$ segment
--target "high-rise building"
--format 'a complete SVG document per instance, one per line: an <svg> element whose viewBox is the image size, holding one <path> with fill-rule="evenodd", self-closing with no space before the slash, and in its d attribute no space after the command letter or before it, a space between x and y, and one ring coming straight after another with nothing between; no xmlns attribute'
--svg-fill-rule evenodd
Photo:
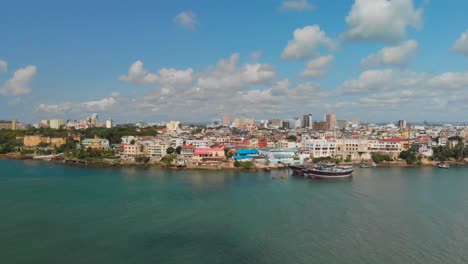
<svg viewBox="0 0 468 264"><path fill-rule="evenodd" d="M50 120L42 120L41 122L46 128L50 127Z"/></svg>
<svg viewBox="0 0 468 264"><path fill-rule="evenodd" d="M114 127L114 122L110 117L106 122L106 128L110 128Z"/></svg>
<svg viewBox="0 0 468 264"><path fill-rule="evenodd" d="M329 126L327 122L314 122L313 125L313 130L318 131L323 131L327 130Z"/></svg>
<svg viewBox="0 0 468 264"><path fill-rule="evenodd" d="M359 117L355 117L353 120L353 121L352 125L355 126L359 126L360 124L360 118Z"/></svg>
<svg viewBox="0 0 468 264"><path fill-rule="evenodd" d="M167 131L173 132L177 131L179 127L182 124L178 121L171 121L167 123L166 124L166 128L169 130Z"/></svg>
<svg viewBox="0 0 468 264"><path fill-rule="evenodd" d="M406 128L407 127L407 123L406 120L399 120L398 123L398 127L401 128Z"/></svg>
<svg viewBox="0 0 468 264"><path fill-rule="evenodd" d="M307 114L309 115L304 115L303 118L303 127L305 128L312 129L313 127L313 119L312 114Z"/></svg>
<svg viewBox="0 0 468 264"><path fill-rule="evenodd" d="M288 128L290 129L294 129L302 127L302 123L300 118L299 117L295 117L293 118L292 118L287 121L288 123Z"/></svg>
<svg viewBox="0 0 468 264"><path fill-rule="evenodd" d="M223 120L223 125L226 126L230 126L231 124L231 119L229 115L224 115Z"/></svg>
<svg viewBox="0 0 468 264"><path fill-rule="evenodd" d="M336 125L336 115L333 113L331 113L326 115L326 121L328 124L328 129L335 129Z"/></svg>
<svg viewBox="0 0 468 264"><path fill-rule="evenodd" d="M237 127L249 125L253 125L254 123L254 119L252 118L240 117L236 117L234 120L235 126Z"/></svg>
<svg viewBox="0 0 468 264"><path fill-rule="evenodd" d="M91 115L90 120L91 125L96 126L97 126L99 122L98 119L98 115L99 114L95 113Z"/></svg>
<svg viewBox="0 0 468 264"><path fill-rule="evenodd" d="M60 129L64 124L64 120L62 119L51 119L50 122L50 128L55 129Z"/></svg>
<svg viewBox="0 0 468 264"><path fill-rule="evenodd" d="M342 129L348 127L348 123L350 123L346 120L337 120L336 123L336 127L340 129Z"/></svg>

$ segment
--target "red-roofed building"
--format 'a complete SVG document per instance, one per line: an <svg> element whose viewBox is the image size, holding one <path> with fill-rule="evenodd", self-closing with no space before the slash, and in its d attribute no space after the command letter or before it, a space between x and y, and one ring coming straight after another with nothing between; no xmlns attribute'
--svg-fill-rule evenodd
<svg viewBox="0 0 468 264"><path fill-rule="evenodd" d="M194 152L193 158L192 160L195 165L217 165L225 160L225 153L223 148L196 148Z"/></svg>

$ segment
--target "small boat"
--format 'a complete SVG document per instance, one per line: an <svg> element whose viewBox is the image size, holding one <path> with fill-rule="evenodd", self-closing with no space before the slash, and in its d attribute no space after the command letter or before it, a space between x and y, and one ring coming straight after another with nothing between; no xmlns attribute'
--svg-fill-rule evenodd
<svg viewBox="0 0 468 264"><path fill-rule="evenodd" d="M437 166L442 169L449 169L449 165L441 163L442 164L438 164Z"/></svg>
<svg viewBox="0 0 468 264"><path fill-rule="evenodd" d="M370 168L378 166L373 162L374 163L362 163L360 164L360 168Z"/></svg>

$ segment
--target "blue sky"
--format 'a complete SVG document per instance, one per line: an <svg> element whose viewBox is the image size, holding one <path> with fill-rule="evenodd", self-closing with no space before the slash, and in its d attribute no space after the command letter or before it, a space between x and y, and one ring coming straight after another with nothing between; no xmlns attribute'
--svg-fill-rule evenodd
<svg viewBox="0 0 468 264"><path fill-rule="evenodd" d="M26 122L35 122L44 118L80 119L96 111L104 118L111 117L121 122L136 120L159 121L174 119L186 121L201 121L219 117L225 114L251 116L257 118L284 118L311 113L318 119L326 112L335 112L339 118L348 119L358 116L365 121L409 119L414 121L427 120L467 121L468 79L468 34L467 1L359 0L328 1L324 0L233 1L211 0L203 1L162 0L156 1L39 1L5 1L0 6L0 119L18 118Z"/></svg>

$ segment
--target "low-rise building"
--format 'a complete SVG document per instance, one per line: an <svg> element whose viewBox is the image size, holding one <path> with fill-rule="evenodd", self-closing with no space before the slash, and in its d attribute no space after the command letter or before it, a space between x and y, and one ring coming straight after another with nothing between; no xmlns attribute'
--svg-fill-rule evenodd
<svg viewBox="0 0 468 264"><path fill-rule="evenodd" d="M223 148L196 148L194 152L193 158L192 161L195 165L217 165L224 161L225 159L225 153Z"/></svg>
<svg viewBox="0 0 468 264"><path fill-rule="evenodd" d="M86 149L91 148L91 149L104 150L109 149L109 142L107 139L93 138L88 138L90 139L85 139L81 141L81 145Z"/></svg>

